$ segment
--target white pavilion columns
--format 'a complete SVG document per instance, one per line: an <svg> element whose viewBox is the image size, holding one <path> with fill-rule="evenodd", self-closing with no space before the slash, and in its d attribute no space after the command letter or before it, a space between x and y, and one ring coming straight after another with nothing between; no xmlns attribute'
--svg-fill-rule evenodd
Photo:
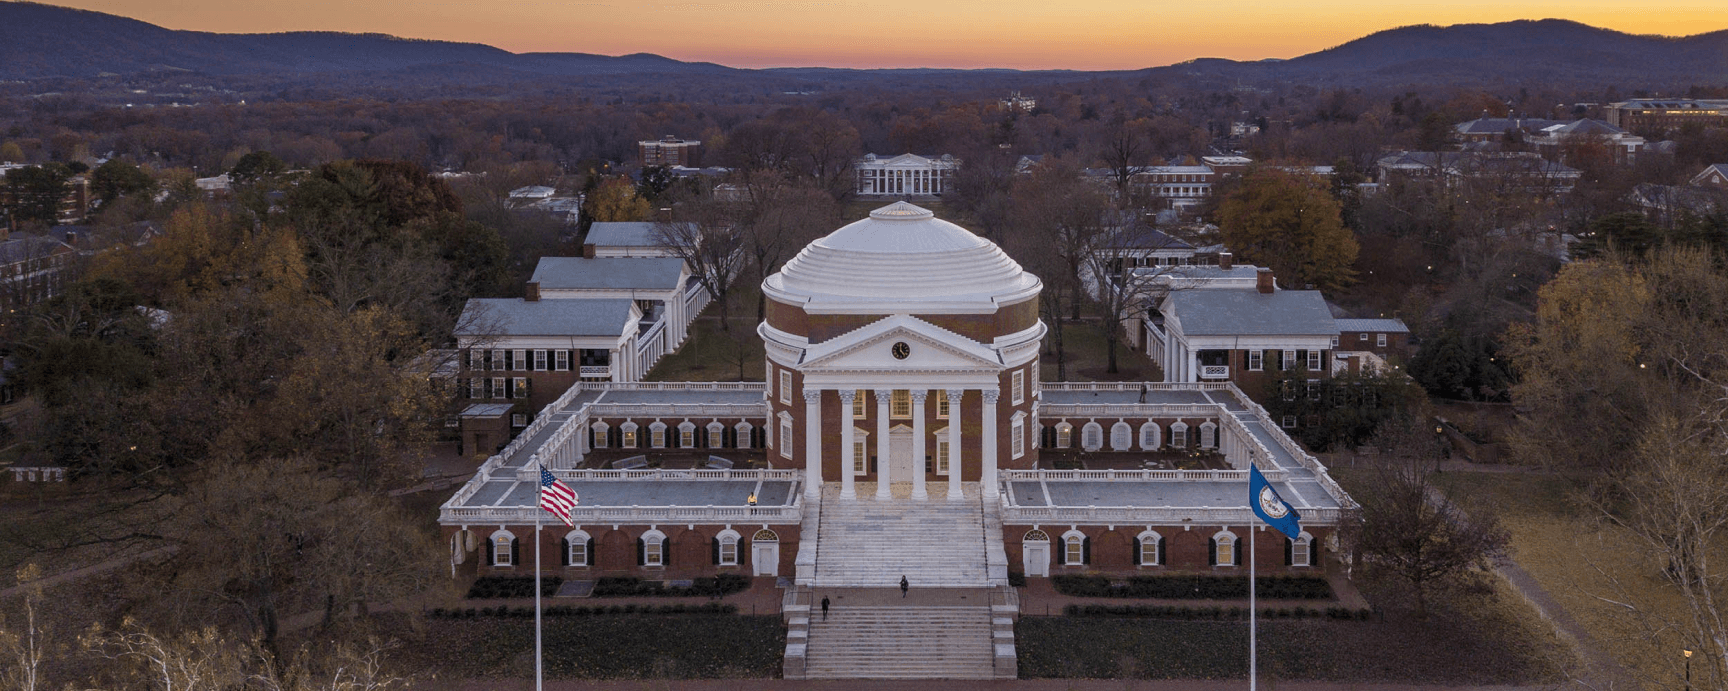
<svg viewBox="0 0 1728 691"><path fill-rule="evenodd" d="M876 404L877 432L877 442L876 465L877 481L876 500L886 500L891 498L890 482L891 470L889 430L890 404L892 389L876 389L874 393Z"/></svg>
<svg viewBox="0 0 1728 691"><path fill-rule="evenodd" d="M961 407L964 390L951 389L945 392L949 402L950 420L948 439L949 459L948 486L947 499L958 500L962 499L962 438L961 431L963 426L962 422Z"/></svg>
<svg viewBox="0 0 1728 691"><path fill-rule="evenodd" d="M856 498L854 473L855 463L853 403L857 392L849 389L837 391L841 402L841 461L841 474L842 488L840 496L843 500Z"/></svg>
<svg viewBox="0 0 1728 691"><path fill-rule="evenodd" d="M997 457L996 408L999 392L995 390L983 390L982 395L983 400L982 411L982 446L981 481L983 496L988 497L996 496Z"/></svg>
<svg viewBox="0 0 1728 691"><path fill-rule="evenodd" d="M925 405L928 390L912 390L910 394L914 424L912 456L914 466L912 499L923 500L928 498L926 483L926 442Z"/></svg>
<svg viewBox="0 0 1728 691"><path fill-rule="evenodd" d="M807 388L802 392L806 403L806 467L805 496L813 500L819 498L822 484L821 471L822 456L821 427L821 390Z"/></svg>

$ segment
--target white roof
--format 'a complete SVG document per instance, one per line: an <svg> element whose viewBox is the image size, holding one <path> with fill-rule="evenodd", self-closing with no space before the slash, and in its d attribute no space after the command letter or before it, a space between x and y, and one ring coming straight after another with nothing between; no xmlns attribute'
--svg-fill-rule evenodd
<svg viewBox="0 0 1728 691"><path fill-rule="evenodd" d="M867 307L881 313L906 313L908 300L929 303L966 303L962 311L994 312L998 299L1023 293L1035 294L1040 284L1037 278L1026 272L997 245L950 222L936 219L931 211L905 202L900 202L874 210L868 218L849 224L807 246L764 284L783 299L806 303L806 310L820 311L824 303L849 305L842 312Z"/></svg>

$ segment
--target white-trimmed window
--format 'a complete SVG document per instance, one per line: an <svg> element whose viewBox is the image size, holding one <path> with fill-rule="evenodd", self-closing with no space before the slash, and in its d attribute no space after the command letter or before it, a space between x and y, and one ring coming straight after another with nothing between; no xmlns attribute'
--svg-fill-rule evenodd
<svg viewBox="0 0 1728 691"><path fill-rule="evenodd" d="M707 447L711 449L717 449L722 448L723 444L725 427L717 421L707 424L708 439Z"/></svg>
<svg viewBox="0 0 1728 691"><path fill-rule="evenodd" d="M1321 400L1321 386L1319 380L1311 380L1306 381L1306 389L1308 400L1317 402Z"/></svg>
<svg viewBox="0 0 1728 691"><path fill-rule="evenodd" d="M695 432L695 424L685 421L679 425L679 440L678 447L687 449L696 447Z"/></svg>
<svg viewBox="0 0 1728 691"><path fill-rule="evenodd" d="M1199 447L1209 449L1218 447L1217 438L1217 425L1211 421L1207 421L1200 426Z"/></svg>
<svg viewBox="0 0 1728 691"><path fill-rule="evenodd" d="M853 441L853 475L861 476L868 473L868 458L867 454L868 444L868 432L859 428L854 428Z"/></svg>
<svg viewBox="0 0 1728 691"><path fill-rule="evenodd" d="M1278 421L1278 426L1287 429L1296 429L1296 415L1285 415L1283 419Z"/></svg>
<svg viewBox="0 0 1728 691"><path fill-rule="evenodd" d="M494 399L502 399L506 398L508 393L507 384L507 378L497 377L491 379L491 397Z"/></svg>
<svg viewBox="0 0 1728 691"><path fill-rule="evenodd" d="M1086 544L1087 540L1084 534L1076 530L1070 530L1062 536L1063 556L1062 562L1064 565L1077 566L1087 564Z"/></svg>
<svg viewBox="0 0 1728 691"><path fill-rule="evenodd" d="M947 428L937 431L936 452L936 473L939 475L947 475L949 472L950 456L950 446Z"/></svg>
<svg viewBox="0 0 1728 691"><path fill-rule="evenodd" d="M741 421L734 426L735 432L735 448L744 449L750 448L752 444L751 440L753 433L754 426L748 422Z"/></svg>
<svg viewBox="0 0 1728 691"><path fill-rule="evenodd" d="M1281 350L1281 369L1286 370L1293 369L1295 362L1295 357L1296 351L1292 350Z"/></svg>
<svg viewBox="0 0 1728 691"><path fill-rule="evenodd" d="M1247 351L1247 369L1250 371L1263 371L1263 361L1264 355L1263 351L1257 350Z"/></svg>
<svg viewBox="0 0 1728 691"><path fill-rule="evenodd" d="M513 357L513 370L518 371L528 371L528 351L525 349L516 349L512 351Z"/></svg>
<svg viewBox="0 0 1728 691"><path fill-rule="evenodd" d="M1321 368L1321 360L1322 352L1319 350L1310 350L1306 352L1307 364L1306 362L1307 369L1311 372L1318 372Z"/></svg>
<svg viewBox="0 0 1728 691"><path fill-rule="evenodd" d="M470 348L467 352L467 369L471 371L480 371L484 369L484 350L477 348Z"/></svg>
<svg viewBox="0 0 1728 691"><path fill-rule="evenodd" d="M584 531L579 529L568 532L565 538L566 554L566 566L590 566L590 557L588 547L590 536Z"/></svg>
<svg viewBox="0 0 1728 691"><path fill-rule="evenodd" d="M468 381L468 397L472 399L482 399L486 397L486 380L482 378L470 378Z"/></svg>
<svg viewBox="0 0 1728 691"><path fill-rule="evenodd" d="M528 422L528 416L523 413L513 413L511 416L511 424L512 428L523 428L527 426Z"/></svg>
<svg viewBox="0 0 1728 691"><path fill-rule="evenodd" d="M716 538L716 551L715 560L718 565L725 566L735 566L739 564L739 545L741 538L740 534L730 529L720 531Z"/></svg>
<svg viewBox="0 0 1728 691"><path fill-rule="evenodd" d="M1025 399L1025 370L1021 369L1015 369L1011 375L1012 403L1017 405L1023 403Z"/></svg>
<svg viewBox="0 0 1728 691"><path fill-rule="evenodd" d="M1154 531L1148 530L1136 537L1137 549L1137 564L1141 566L1159 566L1165 563L1163 551L1163 539L1160 534Z"/></svg>
<svg viewBox="0 0 1728 691"><path fill-rule="evenodd" d="M548 351L543 349L537 349L533 351L533 369L536 371L548 371Z"/></svg>
<svg viewBox="0 0 1728 691"><path fill-rule="evenodd" d="M1030 367L1030 375L1032 391L1035 396L1041 391L1040 368L1040 363L1035 358Z"/></svg>
<svg viewBox="0 0 1728 691"><path fill-rule="evenodd" d="M867 409L867 398L870 394L865 390L859 389L854 391L854 396L852 404L853 415L856 420L865 417Z"/></svg>
<svg viewBox="0 0 1728 691"><path fill-rule="evenodd" d="M1381 347L1387 346L1388 339L1387 338L1387 334L1383 333L1378 333L1376 336L1376 346Z"/></svg>
<svg viewBox="0 0 1728 691"><path fill-rule="evenodd" d="M1154 422L1148 421L1140 426L1140 449L1148 451L1157 450L1161 444L1161 429L1159 425Z"/></svg>
<svg viewBox="0 0 1728 691"><path fill-rule="evenodd" d="M649 426L650 434L650 448L666 448L666 431L667 427L663 422L656 421Z"/></svg>
<svg viewBox="0 0 1728 691"><path fill-rule="evenodd" d="M666 536L658 530L649 530L641 537L642 551L642 565L652 567L665 566L664 551Z"/></svg>
<svg viewBox="0 0 1728 691"><path fill-rule="evenodd" d="M912 415L912 402L909 390L893 390L890 395L890 418L910 418Z"/></svg>
<svg viewBox="0 0 1728 691"><path fill-rule="evenodd" d="M779 452L782 457L787 458L792 458L793 454L793 421L790 415L782 412L780 419L780 445Z"/></svg>
<svg viewBox="0 0 1728 691"><path fill-rule="evenodd" d="M509 532L501 529L490 536L492 547L492 566L511 566L513 563L515 536Z"/></svg>
<svg viewBox="0 0 1728 691"><path fill-rule="evenodd" d="M500 349L492 350L491 370L504 371L509 370L509 364L507 355L508 351Z"/></svg>
<svg viewBox="0 0 1728 691"><path fill-rule="evenodd" d="M937 419L948 419L950 412L949 401L946 390L939 390L935 392L936 398L936 415Z"/></svg>
<svg viewBox="0 0 1728 691"><path fill-rule="evenodd" d="M1288 549L1289 553L1287 565L1295 567L1313 566L1312 553L1313 536L1305 531L1295 539L1289 541Z"/></svg>
<svg viewBox="0 0 1728 691"><path fill-rule="evenodd" d="M1236 545L1237 539L1235 535L1228 531L1221 531L1212 538L1213 555L1213 564L1219 566L1236 566Z"/></svg>
<svg viewBox="0 0 1728 691"><path fill-rule="evenodd" d="M554 366L556 371L569 371L570 367L570 351L564 349L554 350Z"/></svg>
<svg viewBox="0 0 1728 691"><path fill-rule="evenodd" d="M1184 423L1179 421L1172 424L1170 430L1170 446L1173 448L1182 449L1188 447L1188 426Z"/></svg>
<svg viewBox="0 0 1728 691"><path fill-rule="evenodd" d="M791 372L787 370L781 370L779 373L779 381L780 403L788 405L792 404L792 379Z"/></svg>
<svg viewBox="0 0 1728 691"><path fill-rule="evenodd" d="M1056 447L1063 449L1071 448L1072 440L1073 426L1069 423L1065 421L1056 426Z"/></svg>
<svg viewBox="0 0 1728 691"><path fill-rule="evenodd" d="M1026 443L1025 434L1025 412L1015 414L1011 424L1011 458L1019 459L1024 455Z"/></svg>
<svg viewBox="0 0 1728 691"><path fill-rule="evenodd" d="M511 379L512 398L519 399L526 399L530 397L530 393L531 379L527 377L515 377Z"/></svg>
<svg viewBox="0 0 1728 691"><path fill-rule="evenodd" d="M1361 332L1363 333L1359 333L1359 338L1357 339L1361 342L1365 342L1370 340L1369 334L1365 332Z"/></svg>
<svg viewBox="0 0 1728 691"><path fill-rule="evenodd" d="M1114 451L1125 451L1131 449L1133 435L1131 428L1126 422L1119 421L1112 426L1110 440L1111 449Z"/></svg>
<svg viewBox="0 0 1728 691"><path fill-rule="evenodd" d="M1087 451L1097 451L1103 447L1103 433L1101 425L1095 422L1088 422L1082 429L1082 448Z"/></svg>
<svg viewBox="0 0 1728 691"><path fill-rule="evenodd" d="M633 448L637 447L637 438L638 426L632 422L627 422L620 426L622 440L620 445L624 448Z"/></svg>
<svg viewBox="0 0 1728 691"><path fill-rule="evenodd" d="M591 425L593 436L593 448L607 448L608 444L608 440L609 426L604 421L597 421Z"/></svg>

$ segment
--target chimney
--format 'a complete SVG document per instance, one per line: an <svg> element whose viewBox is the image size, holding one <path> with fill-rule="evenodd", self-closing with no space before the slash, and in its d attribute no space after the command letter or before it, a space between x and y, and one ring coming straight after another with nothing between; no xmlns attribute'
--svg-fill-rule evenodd
<svg viewBox="0 0 1728 691"><path fill-rule="evenodd" d="M1218 265L1220 269L1227 271L1231 270L1233 267L1233 253L1227 252L1221 252L1218 256Z"/></svg>
<svg viewBox="0 0 1728 691"><path fill-rule="evenodd" d="M592 243L585 243L582 248L582 258L596 258L596 246Z"/></svg>
<svg viewBox="0 0 1728 691"><path fill-rule="evenodd" d="M540 288L537 281L530 281L525 284L525 301L530 302L538 302L540 299Z"/></svg>
<svg viewBox="0 0 1728 691"><path fill-rule="evenodd" d="M1274 276L1273 271L1269 268L1259 268L1257 272L1257 292L1264 294L1271 294L1275 291Z"/></svg>

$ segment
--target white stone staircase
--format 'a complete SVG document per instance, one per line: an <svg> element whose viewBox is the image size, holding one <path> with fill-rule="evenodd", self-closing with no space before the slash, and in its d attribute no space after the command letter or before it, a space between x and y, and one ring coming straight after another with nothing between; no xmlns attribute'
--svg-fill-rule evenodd
<svg viewBox="0 0 1728 691"><path fill-rule="evenodd" d="M826 483L821 502L813 587L897 587L903 575L913 588L950 587L986 587L992 585L983 510L977 483L964 484L962 500L952 501L944 498L945 488L931 487L929 500L910 499L910 486L896 486L893 499L878 501L861 486L858 499L840 499L838 483Z"/></svg>
<svg viewBox="0 0 1728 691"><path fill-rule="evenodd" d="M825 622L819 613L812 612L809 627L804 679L989 679L997 677L993 643L992 611L988 606L835 606Z"/></svg>

